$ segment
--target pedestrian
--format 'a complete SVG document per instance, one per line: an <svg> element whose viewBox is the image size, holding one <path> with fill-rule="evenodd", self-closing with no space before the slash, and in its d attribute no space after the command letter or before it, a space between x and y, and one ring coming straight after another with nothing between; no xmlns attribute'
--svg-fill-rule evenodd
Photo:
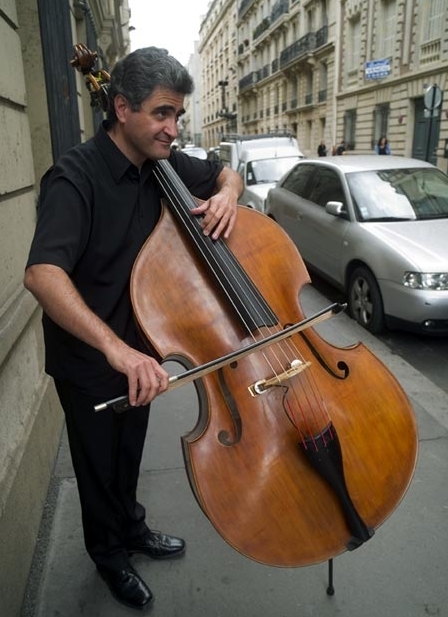
<svg viewBox="0 0 448 617"><path fill-rule="evenodd" d="M342 155L345 154L346 150L346 147L345 142L343 139L340 144L337 148L336 154L338 155Z"/></svg>
<svg viewBox="0 0 448 617"><path fill-rule="evenodd" d="M133 316L129 287L131 269L141 247L154 228L161 213L160 190L153 173L154 161L167 158L193 195L205 201L191 211L193 216L202 215L201 226L205 235L228 237L237 219L237 199L243 188L239 175L217 161L198 160L170 147L178 135L177 123L184 110L184 97L193 91L193 82L186 69L164 49L149 47L132 52L116 64L109 79L107 116L94 138L67 151L42 178L36 229L26 267L24 283L42 305L47 374L53 377L64 413L73 464L78 485L86 550L115 598L128 607L142 609L153 603L153 593L130 563L130 555L137 552L158 559L181 556L185 550L185 540L149 528L145 520L145 509L136 499L139 470L148 422L150 401L168 388L168 374L142 343ZM94 405L122 395L128 395L131 408L119 414L109 409L95 414Z"/></svg>
<svg viewBox="0 0 448 617"><path fill-rule="evenodd" d="M391 153L390 147L387 138L383 135L379 140L377 144L375 146L375 153L379 155L390 155Z"/></svg>
<svg viewBox="0 0 448 617"><path fill-rule="evenodd" d="M324 140L322 140L319 145L318 148L317 152L319 157L322 157L327 156L327 152L326 145Z"/></svg>

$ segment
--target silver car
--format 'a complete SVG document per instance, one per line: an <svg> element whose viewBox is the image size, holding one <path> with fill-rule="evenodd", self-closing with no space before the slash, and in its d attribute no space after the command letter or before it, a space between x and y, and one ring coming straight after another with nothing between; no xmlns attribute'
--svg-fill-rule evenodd
<svg viewBox="0 0 448 617"><path fill-rule="evenodd" d="M397 156L345 155L298 162L267 195L266 213L280 224L295 242L306 264L345 292L351 316L372 333L380 333L386 326L442 335L448 333L448 176L427 162Z"/></svg>

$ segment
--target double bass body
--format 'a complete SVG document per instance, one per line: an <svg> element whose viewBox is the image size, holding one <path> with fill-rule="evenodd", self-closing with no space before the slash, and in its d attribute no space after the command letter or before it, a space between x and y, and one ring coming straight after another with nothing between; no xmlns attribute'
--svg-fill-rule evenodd
<svg viewBox="0 0 448 617"><path fill-rule="evenodd" d="M362 344L347 348L336 347L323 340L313 329L291 336L293 345L307 366L283 381L257 394L250 386L271 376L271 350L255 352L195 382L200 404L197 425L181 439L187 474L198 503L221 536L239 552L256 561L270 565L294 567L321 562L357 545L339 496L310 462L305 450L314 447L318 436L337 435L342 457L344 482L350 499L369 536L397 507L411 480L417 456L416 425L412 409L400 385L384 365ZM161 219L136 260L131 282L131 293L135 314L143 333L162 358L180 361L187 367L198 366L249 344L253 340L189 241L184 236L171 212L164 206ZM285 233L271 219L241 206L237 224L227 244L276 315L281 329L304 318L298 299L301 290L310 280L297 250ZM252 335L256 338L264 335L264 327Z"/></svg>

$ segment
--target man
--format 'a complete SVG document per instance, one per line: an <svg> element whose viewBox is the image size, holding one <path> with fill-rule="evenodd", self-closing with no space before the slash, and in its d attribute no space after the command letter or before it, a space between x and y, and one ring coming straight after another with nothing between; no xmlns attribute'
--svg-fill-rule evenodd
<svg viewBox="0 0 448 617"><path fill-rule="evenodd" d="M155 160L168 158L192 194L206 201L192 211L192 215L201 215L203 233L213 238L229 236L236 221L237 202L242 186L239 175L215 161L201 161L172 150L171 145L178 135L177 122L183 111L184 96L192 93L193 83L186 69L165 50L152 47L133 52L117 63L112 73L108 91L107 119L94 138L69 150L42 179L37 225L26 269L24 283L42 305L46 355L46 371L53 377L65 416L70 448L79 491L86 549L116 599L127 606L140 609L151 605L153 594L131 565L129 555L139 551L155 559L180 556L185 550L184 540L147 528L145 510L136 498L138 476L148 420L150 402L168 387L168 375L156 359L144 353L133 316L129 293L129 280L134 259L159 219L161 192L152 172ZM93 409L96 404L127 393L132 407L120 415L108 410L96 414Z"/></svg>
<svg viewBox="0 0 448 617"><path fill-rule="evenodd" d="M327 150L326 145L324 140L322 140L319 145L318 148L317 152L319 157L322 157L327 156Z"/></svg>
<svg viewBox="0 0 448 617"><path fill-rule="evenodd" d="M340 143L340 145L338 146L336 154L339 155L344 155L346 151L346 147L345 142L343 139Z"/></svg>

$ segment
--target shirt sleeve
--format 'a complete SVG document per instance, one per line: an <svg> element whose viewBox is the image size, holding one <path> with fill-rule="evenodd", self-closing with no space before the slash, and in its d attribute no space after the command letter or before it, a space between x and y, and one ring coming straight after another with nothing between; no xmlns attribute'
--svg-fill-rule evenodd
<svg viewBox="0 0 448 617"><path fill-rule="evenodd" d="M37 223L26 266L37 264L50 264L60 267L69 274L71 274L87 244L89 233L91 217L90 209L85 200L75 186L66 178L54 174L50 179L44 177L42 182L37 213Z"/></svg>
<svg viewBox="0 0 448 617"><path fill-rule="evenodd" d="M206 200L210 198L216 190L216 181L223 168L223 163L219 161L202 160L195 157L191 157L181 152L173 150L169 158L169 161L192 195L202 200Z"/></svg>

